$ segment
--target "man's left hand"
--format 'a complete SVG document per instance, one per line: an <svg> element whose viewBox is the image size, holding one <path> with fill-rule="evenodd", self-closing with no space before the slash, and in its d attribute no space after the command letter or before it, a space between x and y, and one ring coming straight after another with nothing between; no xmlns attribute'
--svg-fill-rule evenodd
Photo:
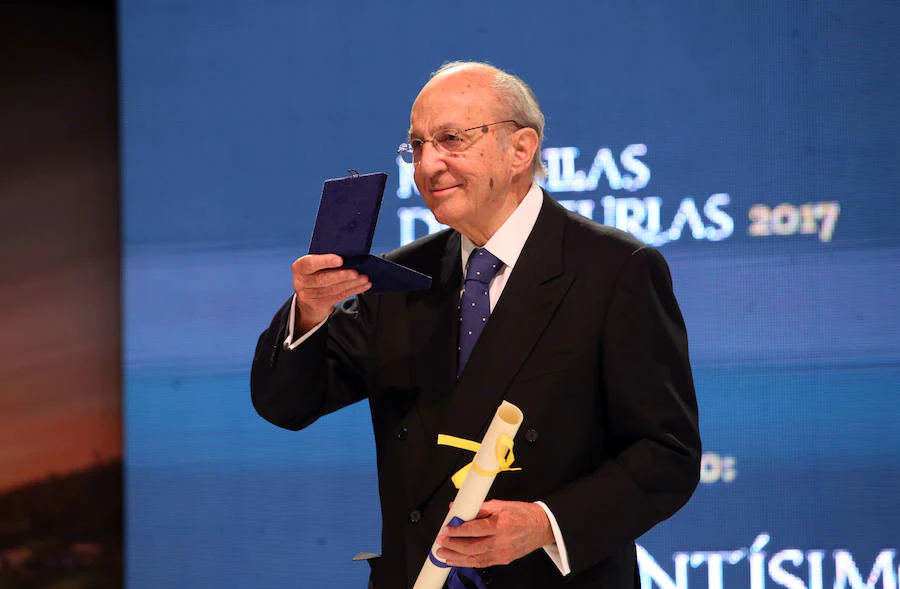
<svg viewBox="0 0 900 589"><path fill-rule="evenodd" d="M528 554L541 547L554 543L552 528L545 512L539 505L533 503L512 501L492 500L485 502L474 520L466 521L456 528L444 526L436 540L440 546L435 555L447 561L450 566L481 568L494 565L505 565Z"/></svg>

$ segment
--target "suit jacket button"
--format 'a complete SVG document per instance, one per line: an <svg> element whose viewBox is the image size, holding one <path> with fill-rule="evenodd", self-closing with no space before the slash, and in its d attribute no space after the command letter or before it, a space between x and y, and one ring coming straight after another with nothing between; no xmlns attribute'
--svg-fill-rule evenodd
<svg viewBox="0 0 900 589"><path fill-rule="evenodd" d="M533 428L529 428L525 433L525 437L526 441L530 444L535 444L539 437L537 430Z"/></svg>
<svg viewBox="0 0 900 589"><path fill-rule="evenodd" d="M416 510L411 511L408 517L410 523L415 524L421 521L422 515L419 510L415 509Z"/></svg>
<svg viewBox="0 0 900 589"><path fill-rule="evenodd" d="M396 435L396 438L401 441L407 439L408 435L408 428L404 426L401 426L398 431Z"/></svg>

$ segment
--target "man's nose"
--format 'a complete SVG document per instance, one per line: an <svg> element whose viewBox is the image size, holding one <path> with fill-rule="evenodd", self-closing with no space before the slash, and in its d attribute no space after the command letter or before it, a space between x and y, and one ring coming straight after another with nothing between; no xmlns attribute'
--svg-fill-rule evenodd
<svg viewBox="0 0 900 589"><path fill-rule="evenodd" d="M433 141L425 141L422 146L420 156L416 165L419 170L426 173L444 168L444 153L435 146Z"/></svg>

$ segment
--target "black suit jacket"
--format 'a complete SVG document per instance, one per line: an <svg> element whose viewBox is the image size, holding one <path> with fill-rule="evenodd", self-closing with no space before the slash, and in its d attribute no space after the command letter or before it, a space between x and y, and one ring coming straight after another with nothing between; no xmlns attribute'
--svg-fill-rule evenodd
<svg viewBox="0 0 900 589"><path fill-rule="evenodd" d="M697 410L683 320L672 290L669 272L661 254L630 236L567 211L545 194L541 212L463 374L456 378L457 310L462 277L459 234L448 229L391 252L387 257L435 278L428 291L360 296L339 307L322 328L292 352L282 349L290 303L284 305L258 342L251 378L252 400L259 414L278 426L300 430L327 413L363 399L369 400L375 437L382 513L382 557L373 563L373 586L392 589L412 586L455 494L449 476L472 458L470 453L435 445L438 432L480 441L500 401L506 399L521 408L525 417L516 440L516 463L523 471L499 474L488 498L545 502L558 520L567 547L572 574L564 578L542 550L510 564L482 571L495 587L580 587L631 588L637 585L634 540L684 505L699 480L700 445Z"/></svg>

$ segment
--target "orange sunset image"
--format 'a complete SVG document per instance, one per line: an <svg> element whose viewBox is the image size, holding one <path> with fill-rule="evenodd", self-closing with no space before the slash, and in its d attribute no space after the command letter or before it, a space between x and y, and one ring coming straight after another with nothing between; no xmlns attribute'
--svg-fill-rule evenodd
<svg viewBox="0 0 900 589"><path fill-rule="evenodd" d="M1 54L17 56L0 67L5 89L14 89L0 97L0 281L0 589L108 587L122 587L122 467L118 195L114 30L110 13L94 12L47 13L25 5L0 17L0 39L17 50Z"/></svg>

